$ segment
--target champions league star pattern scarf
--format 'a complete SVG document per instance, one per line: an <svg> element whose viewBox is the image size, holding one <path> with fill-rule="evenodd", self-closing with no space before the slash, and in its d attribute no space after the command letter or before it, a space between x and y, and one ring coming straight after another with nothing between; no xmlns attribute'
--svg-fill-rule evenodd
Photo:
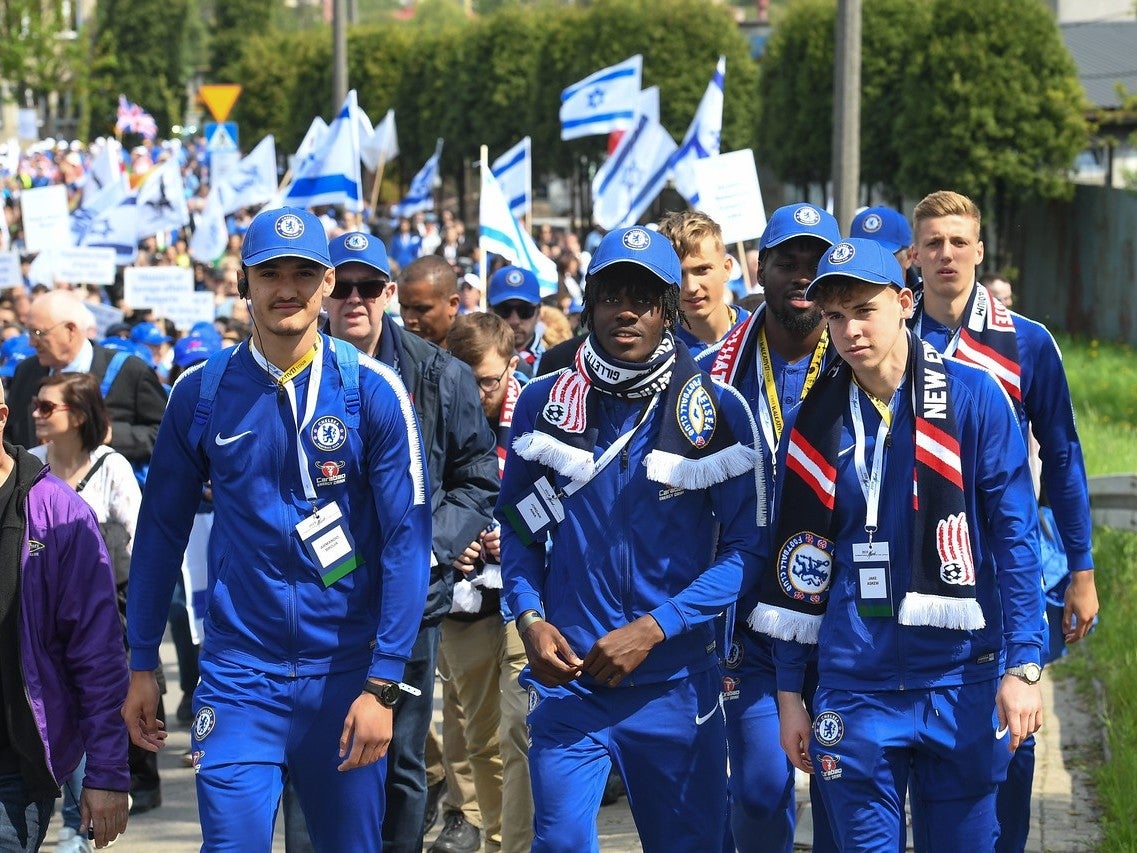
<svg viewBox="0 0 1137 853"><path fill-rule="evenodd" d="M976 282L964 313L966 320L946 354L985 369L997 379L1014 402L1014 406L1021 416L1022 410L1021 371L1017 338L1011 312L998 300L992 297L985 286ZM917 330L923 317L920 292L912 324Z"/></svg>
<svg viewBox="0 0 1137 853"><path fill-rule="evenodd" d="M590 335L578 351L574 369L560 372L532 432L517 437L512 447L523 458L549 466L562 475L577 481L588 481L595 473L595 446L598 433L597 391L627 400L648 399L662 393L663 420L655 445L645 459L648 479L679 488L701 489L754 470L756 452L738 441L720 417L717 391L708 376L700 372L686 347L676 345L673 335L666 332L659 346L646 362L623 362L605 354Z"/></svg>
<svg viewBox="0 0 1137 853"><path fill-rule="evenodd" d="M852 380L851 368L842 360L829 369L803 402L795 426L790 434L780 507L775 539L776 549L758 587L761 603L750 617L751 628L778 638L816 644L834 570L833 513L835 508L838 444ZM957 426L941 355L910 333L907 378L912 394L915 428L913 555L909 587L899 607L898 620L901 625L977 630L985 626L985 619L975 596L975 573L964 494Z"/></svg>

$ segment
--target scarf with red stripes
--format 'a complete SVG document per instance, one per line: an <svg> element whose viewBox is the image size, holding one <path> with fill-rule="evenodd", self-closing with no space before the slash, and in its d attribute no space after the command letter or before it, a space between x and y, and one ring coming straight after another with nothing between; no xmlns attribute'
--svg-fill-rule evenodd
<svg viewBox="0 0 1137 853"><path fill-rule="evenodd" d="M595 472L595 447L599 430L598 393L647 404L656 394L662 416L654 444L644 461L648 480L686 489L703 489L740 474L753 472L756 461L752 436L745 436L747 443L740 443L719 412L719 395L733 390L715 386L709 376L699 370L686 346L677 343L669 331L646 362L625 362L609 356L589 335L576 354L575 369L563 369L554 381L532 431L515 438L512 448L524 459L540 463L573 480L588 481Z"/></svg>
<svg viewBox="0 0 1137 853"><path fill-rule="evenodd" d="M834 520L838 446L849 397L852 370L840 360L826 372L803 402L789 437L771 562L759 585L760 604L750 618L753 628L779 638L816 644L835 567ZM986 624L975 594L975 573L964 492L957 427L942 357L929 345L910 335L907 375L915 421L915 457L913 484L912 562L909 585L898 611L899 624L975 631ZM894 536L901 531L885 531Z"/></svg>
<svg viewBox="0 0 1137 853"><path fill-rule="evenodd" d="M508 443L516 403L522 387L521 383L515 374L511 372L506 380L507 384L506 393L501 408L496 433L496 449L499 465L499 478L503 474L506 456L509 444Z"/></svg>
<svg viewBox="0 0 1137 853"><path fill-rule="evenodd" d="M964 312L965 321L954 341L947 349L946 354L985 369L997 379L1011 398L1017 411L1022 414L1021 370L1017 337L1011 311L991 295L984 285L976 283ZM922 291L914 311L912 324L916 329L923 318Z"/></svg>

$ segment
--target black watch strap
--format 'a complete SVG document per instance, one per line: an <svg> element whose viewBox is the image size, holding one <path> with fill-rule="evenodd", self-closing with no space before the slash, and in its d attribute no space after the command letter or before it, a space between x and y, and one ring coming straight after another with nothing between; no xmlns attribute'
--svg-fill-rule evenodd
<svg viewBox="0 0 1137 853"><path fill-rule="evenodd" d="M363 687L363 691L375 696L380 703L386 707L393 708L397 702L400 694L400 689L398 684L394 682L387 682L383 684L378 684L370 680L365 680Z"/></svg>

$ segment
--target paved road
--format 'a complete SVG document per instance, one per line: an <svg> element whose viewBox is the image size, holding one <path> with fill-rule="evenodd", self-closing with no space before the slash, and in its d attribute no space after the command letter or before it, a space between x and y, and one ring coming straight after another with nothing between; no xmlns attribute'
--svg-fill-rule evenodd
<svg viewBox="0 0 1137 853"><path fill-rule="evenodd" d="M1096 850L1100 836L1087 768L1102 738L1099 720L1076 692L1071 679L1063 678L1058 664L1055 678L1049 671L1042 681L1047 718L1036 751L1036 780L1032 816L1032 830L1027 849L1030 853L1077 853ZM192 770L182 766L181 757L189 742L188 731L172 721L180 697L175 666L166 667L171 692L164 699L172 722L168 745L160 756L164 805L152 812L132 817L127 832L114 847L115 853L195 853L202 842L197 820ZM641 850L625 797L601 810L598 826L603 853L630 853ZM807 788L799 784L799 818L795 849L809 850L812 831ZM52 851L58 822L58 813L43 850ZM279 820L273 853L285 851ZM173 648L168 642L162 649L163 660L174 661Z"/></svg>

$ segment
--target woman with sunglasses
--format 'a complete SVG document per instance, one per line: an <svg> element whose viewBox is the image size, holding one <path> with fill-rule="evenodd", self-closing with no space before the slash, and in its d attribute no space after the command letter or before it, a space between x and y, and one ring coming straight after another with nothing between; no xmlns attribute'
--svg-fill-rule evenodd
<svg viewBox="0 0 1137 853"><path fill-rule="evenodd" d="M110 420L96 379L89 373L60 373L45 378L31 404L36 437L42 443L29 451L50 466L51 472L74 488L94 511L115 571L115 580L119 593L120 612L124 612L126 584L141 493L130 462L103 442L109 432ZM56 850L82 850L85 839L77 836L80 820L77 797L82 785L85 768L85 757L64 785L63 825ZM132 749L131 762L132 771L138 770Z"/></svg>

